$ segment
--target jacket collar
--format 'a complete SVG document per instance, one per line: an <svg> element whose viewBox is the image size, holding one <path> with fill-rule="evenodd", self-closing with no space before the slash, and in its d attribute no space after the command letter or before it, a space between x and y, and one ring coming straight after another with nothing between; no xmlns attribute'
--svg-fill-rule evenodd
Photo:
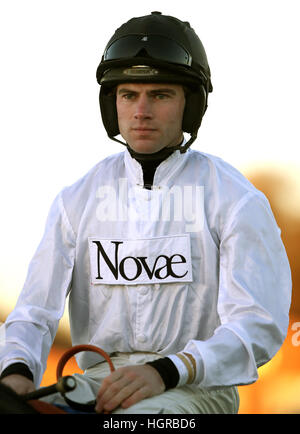
<svg viewBox="0 0 300 434"><path fill-rule="evenodd" d="M155 173L153 183L152 189L159 189L160 187L169 185L173 183L175 177L186 162L189 154L189 150L185 153L181 154L179 150L175 151L158 166ZM143 187L143 173L142 168L140 163L132 157L127 149L126 149L124 153L125 170L129 181L133 184L138 186ZM183 143L185 143L185 139Z"/></svg>

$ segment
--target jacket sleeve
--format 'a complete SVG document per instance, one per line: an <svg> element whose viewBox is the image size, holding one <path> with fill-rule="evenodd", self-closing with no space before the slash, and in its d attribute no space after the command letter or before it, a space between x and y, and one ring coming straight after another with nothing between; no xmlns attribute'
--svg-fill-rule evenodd
<svg viewBox="0 0 300 434"><path fill-rule="evenodd" d="M250 192L240 200L231 213L220 235L220 257L218 311L220 322L213 335L206 341L191 340L180 354L169 356L180 372L179 385L186 382L189 376L186 370L188 355L192 355L196 374L193 382L203 387L250 384L258 379L257 368L271 359L280 348L285 338L289 321L289 311L291 296L291 273L285 249L281 240L280 233L268 202L264 196Z"/></svg>
<svg viewBox="0 0 300 434"><path fill-rule="evenodd" d="M46 365L49 352L58 327L58 323L64 311L66 297L71 286L72 274L74 263L75 237L64 208L62 194L58 194L50 210L46 224L44 235L30 264L25 284L14 309L1 327L0 358L0 372L13 363L26 363L33 375L36 386L40 384Z"/></svg>

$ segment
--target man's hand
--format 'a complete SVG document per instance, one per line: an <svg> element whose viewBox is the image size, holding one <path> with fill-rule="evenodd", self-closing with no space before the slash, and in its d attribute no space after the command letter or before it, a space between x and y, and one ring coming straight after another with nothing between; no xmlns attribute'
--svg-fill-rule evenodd
<svg viewBox="0 0 300 434"><path fill-rule="evenodd" d="M18 394L25 394L34 391L35 389L34 383L30 380L22 375L16 374L11 374L1 380L1 382L12 389Z"/></svg>
<svg viewBox="0 0 300 434"><path fill-rule="evenodd" d="M130 366L119 368L104 379L98 393L96 401L97 401L95 408L96 412L111 411L120 406L125 409L148 397L160 394L164 392L165 386L163 381L156 369L149 365L138 365L136 366Z"/></svg>

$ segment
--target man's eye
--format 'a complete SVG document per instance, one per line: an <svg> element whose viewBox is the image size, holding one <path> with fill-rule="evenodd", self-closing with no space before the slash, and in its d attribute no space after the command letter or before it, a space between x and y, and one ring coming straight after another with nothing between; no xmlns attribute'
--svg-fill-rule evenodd
<svg viewBox="0 0 300 434"><path fill-rule="evenodd" d="M162 100L166 100L172 98L172 95L168 93L158 93L155 95L155 99Z"/></svg>
<svg viewBox="0 0 300 434"><path fill-rule="evenodd" d="M123 98L127 100L132 100L133 99L135 95L131 93L127 93L129 94L125 94L124 93Z"/></svg>

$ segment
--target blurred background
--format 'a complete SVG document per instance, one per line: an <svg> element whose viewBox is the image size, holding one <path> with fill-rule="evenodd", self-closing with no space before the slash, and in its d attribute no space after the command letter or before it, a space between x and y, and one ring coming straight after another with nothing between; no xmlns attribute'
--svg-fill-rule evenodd
<svg viewBox="0 0 300 434"><path fill-rule="evenodd" d="M100 0L3 0L0 4L0 31L1 57L0 80L0 138L1 148L0 171L0 323L13 308L26 276L28 266L42 235L49 207L57 193L65 186L73 183L99 161L108 155L122 151L123 147L109 140L101 123L98 101L98 89L95 73L106 43L118 26L132 17L144 15L156 10L190 22L205 46L212 73L214 91L210 96L208 110L193 148L219 156L237 168L268 197L280 228L292 269L293 283L293 294L288 335L281 349L271 361L259 370L260 378L254 385L240 387L241 404L239 413L300 413L300 267L298 257L300 241L300 136L299 127L300 75L299 46L300 38L298 0L187 0L183 2L171 0L153 0L147 8L143 2L134 1L111 5ZM47 385L55 381L56 361L70 344L67 308L48 360L42 385ZM73 373L76 368L74 362L69 361L67 368Z"/></svg>

